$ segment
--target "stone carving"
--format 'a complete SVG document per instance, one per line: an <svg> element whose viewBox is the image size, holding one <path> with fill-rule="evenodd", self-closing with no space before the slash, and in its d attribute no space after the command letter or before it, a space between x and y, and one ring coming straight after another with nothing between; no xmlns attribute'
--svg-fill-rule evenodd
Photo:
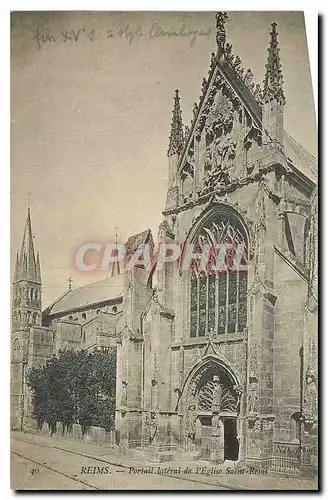
<svg viewBox="0 0 328 500"><path fill-rule="evenodd" d="M218 379L216 382L214 375L213 380L209 381L200 389L198 393L197 404L199 410L206 411L210 411L220 413L220 411L225 411L238 412L238 398L229 387L222 388Z"/></svg>
<svg viewBox="0 0 328 500"><path fill-rule="evenodd" d="M261 422L260 418L256 418L252 419L249 419L248 421L248 425L249 429L253 432L259 432L261 429Z"/></svg>
<svg viewBox="0 0 328 500"><path fill-rule="evenodd" d="M222 389L220 384L220 380L218 376L214 375L213 378L213 385L212 412L215 413L220 413L221 410L223 405L222 404Z"/></svg>
<svg viewBox="0 0 328 500"><path fill-rule="evenodd" d="M195 430L197 415L196 406L194 403L190 403L187 407L187 411L186 428L186 436L190 439L194 439L195 434Z"/></svg>
<svg viewBox="0 0 328 500"><path fill-rule="evenodd" d="M181 178L183 181L189 176L194 177L194 141L192 140L189 148L187 152L181 172Z"/></svg>
<svg viewBox="0 0 328 500"><path fill-rule="evenodd" d="M318 302L318 233L318 191L316 187L312 195L311 202L310 227L309 236L308 263L309 261L309 276L308 299L307 307L310 312L314 312L316 310Z"/></svg>
<svg viewBox="0 0 328 500"><path fill-rule="evenodd" d="M212 148L208 148L205 157L205 163L204 167L207 174L204 179L203 186L200 193L202 195L215 190L231 182L231 176L229 170L231 167L236 154L237 143L233 140L229 141L229 138L224 144L216 142L214 143Z"/></svg>
<svg viewBox="0 0 328 500"><path fill-rule="evenodd" d="M208 361L197 373L189 385L186 395L186 418L185 429L186 437L194 440L195 432L195 428L198 411L209 411L218 414L223 411L231 412L237 414L239 410L238 401L238 394L234 390L228 375L222 372L220 379L217 374L219 369L216 362Z"/></svg>
<svg viewBox="0 0 328 500"><path fill-rule="evenodd" d="M234 57L232 53L232 44L227 43L225 47L224 54L225 54L225 58L231 63L233 62Z"/></svg>
<svg viewBox="0 0 328 500"><path fill-rule="evenodd" d="M242 62L239 56L237 55L235 58L233 65L234 69L237 71L238 71L242 63Z"/></svg>
<svg viewBox="0 0 328 500"><path fill-rule="evenodd" d="M306 375L305 387L304 396L304 406L303 410L305 421L313 423L317 421L317 382L316 377L314 373L308 372Z"/></svg>
<svg viewBox="0 0 328 500"><path fill-rule="evenodd" d="M182 385L184 377L184 349L181 345L179 355L179 380L181 385Z"/></svg>
<svg viewBox="0 0 328 500"><path fill-rule="evenodd" d="M244 80L247 87L252 88L252 85L254 86L253 82L252 84L253 79L253 74L250 68L248 69L247 69Z"/></svg>
<svg viewBox="0 0 328 500"><path fill-rule="evenodd" d="M209 381L206 385L201 388L198 395L198 408L203 411L210 411L212 407L213 400L214 394L215 384L213 381Z"/></svg>
<svg viewBox="0 0 328 500"><path fill-rule="evenodd" d="M212 104L207 116L205 124L206 140L207 145L215 139L219 137L223 134L226 134L231 131L233 125L234 115L234 107L232 102L225 96L221 92L216 100Z"/></svg>
<svg viewBox="0 0 328 500"><path fill-rule="evenodd" d="M153 355L152 370L152 377L151 381L153 388L158 382L158 368L157 355L155 351Z"/></svg>
<svg viewBox="0 0 328 500"><path fill-rule="evenodd" d="M221 437L222 433L221 427L220 424L220 418L218 414L214 414L212 418L212 434L211 432L212 437Z"/></svg>
<svg viewBox="0 0 328 500"><path fill-rule="evenodd" d="M234 391L237 397L237 409L239 412L240 407L241 399L243 391L242 387L238 385L234 385L233 388Z"/></svg>
<svg viewBox="0 0 328 500"><path fill-rule="evenodd" d="M254 91L254 96L256 100L260 103L262 99L262 93L261 86L258 84L257 83Z"/></svg>
<svg viewBox="0 0 328 500"><path fill-rule="evenodd" d="M196 127L195 136L196 140L200 140L201 135L206 122L207 128L211 127L210 120L216 119L218 127L220 127L220 121L225 128L227 126L226 119L224 115L226 111L224 108L228 106L230 107L230 112L232 115L232 119L228 120L232 127L233 120L233 110L238 111L241 107L240 101L237 95L231 87L226 82L222 76L218 73L213 81L212 86L208 93L206 101L198 118L198 122ZM214 98L217 94L218 90L222 90L219 99L216 103ZM223 100L222 95L226 102L226 104L218 101ZM222 116L220 115L219 110L222 106ZM214 139L214 133L212 139Z"/></svg>
<svg viewBox="0 0 328 500"><path fill-rule="evenodd" d="M256 341L253 341L250 348L250 354L249 352L250 357L249 364L249 382L248 405L248 414L251 415L258 414L259 410L259 387L258 380L259 382L258 373L258 360L257 355L258 357L257 350L258 350Z"/></svg>
<svg viewBox="0 0 328 500"><path fill-rule="evenodd" d="M193 106L193 119L194 121L196 117L198 112L198 106L196 102L195 102Z"/></svg>
<svg viewBox="0 0 328 500"><path fill-rule="evenodd" d="M249 414L257 414L259 409L258 387L258 382L254 381L251 381L249 385L248 409Z"/></svg>
<svg viewBox="0 0 328 500"><path fill-rule="evenodd" d="M316 374L317 370L316 365L316 347L314 338L310 336L308 347L308 365L305 376L304 400L303 411L304 416L307 423L313 423L317 421L318 406L317 395L317 379Z"/></svg>
<svg viewBox="0 0 328 500"><path fill-rule="evenodd" d="M206 78L203 78L201 91L203 96L204 92L205 93L207 85L207 81Z"/></svg>
<svg viewBox="0 0 328 500"><path fill-rule="evenodd" d="M255 200L255 210L256 214L255 233L256 237L255 250L255 273L257 273L258 265L260 257L260 253L262 246L263 248L264 233L266 229L266 214L265 207L264 188L263 183L260 182L259 185Z"/></svg>
<svg viewBox="0 0 328 500"><path fill-rule="evenodd" d="M226 12L218 12L216 15L216 40L218 48L219 54L220 52L221 54L224 49L226 37L225 28L225 24L228 19L228 16Z"/></svg>
<svg viewBox="0 0 328 500"><path fill-rule="evenodd" d="M163 235L168 237L173 240L174 238L174 233L172 229L167 220L168 219L166 219L162 221L159 226L159 230Z"/></svg>
<svg viewBox="0 0 328 500"><path fill-rule="evenodd" d="M244 78L244 68L239 66L236 70L239 77L242 79Z"/></svg>
<svg viewBox="0 0 328 500"><path fill-rule="evenodd" d="M185 125L184 136L186 144L187 143L189 139L190 133L190 127L187 125Z"/></svg>
<svg viewBox="0 0 328 500"><path fill-rule="evenodd" d="M121 405L125 407L127 406L127 385L128 385L126 380L124 378L122 381L122 390Z"/></svg>
<svg viewBox="0 0 328 500"><path fill-rule="evenodd" d="M258 368L257 351L258 347L256 341L253 341L250 347L250 356L249 373L249 378L254 379L258 380Z"/></svg>
<svg viewBox="0 0 328 500"><path fill-rule="evenodd" d="M157 431L158 425L158 414L155 412L150 412L148 411L145 415L145 425L150 428L149 429L149 440L150 444L153 441Z"/></svg>
<svg viewBox="0 0 328 500"><path fill-rule="evenodd" d="M215 65L215 62L216 56L215 52L213 52L212 51L211 56L210 65L209 72L210 74L213 69Z"/></svg>

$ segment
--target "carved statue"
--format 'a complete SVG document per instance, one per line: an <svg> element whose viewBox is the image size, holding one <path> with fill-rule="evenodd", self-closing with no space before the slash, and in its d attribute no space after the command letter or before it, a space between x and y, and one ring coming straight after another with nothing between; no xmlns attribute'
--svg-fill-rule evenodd
<svg viewBox="0 0 328 500"><path fill-rule="evenodd" d="M196 115L197 117L198 110L198 106L196 102L195 101L193 108L193 117L195 120Z"/></svg>
<svg viewBox="0 0 328 500"><path fill-rule="evenodd" d="M123 406L127 406L127 382L126 380L122 380L122 394L121 405Z"/></svg>
<svg viewBox="0 0 328 500"><path fill-rule="evenodd" d="M250 384L249 392L248 405L248 412L252 414L254 414L258 413L258 405L259 401L258 394L258 383L254 381L253 380Z"/></svg>
<svg viewBox="0 0 328 500"><path fill-rule="evenodd" d="M240 67L242 62L239 56L237 55L234 61L233 66L236 71L238 71L239 67Z"/></svg>
<svg viewBox="0 0 328 500"><path fill-rule="evenodd" d="M254 91L254 97L258 100L259 100L263 97L262 96L261 86L258 84L257 83Z"/></svg>
<svg viewBox="0 0 328 500"><path fill-rule="evenodd" d="M225 56L227 60L228 60L231 64L234 58L234 57L232 53L232 44L227 43L225 49Z"/></svg>
<svg viewBox="0 0 328 500"><path fill-rule="evenodd" d="M238 67L237 70L236 70L240 78L243 78L244 76L244 68L240 67Z"/></svg>
<svg viewBox="0 0 328 500"><path fill-rule="evenodd" d="M188 438L193 439L194 439L195 435L196 427L196 423L197 415L196 408L195 404L191 404L188 406L187 413L187 418L186 433Z"/></svg>
<svg viewBox="0 0 328 500"><path fill-rule="evenodd" d="M213 390L213 395L212 412L215 413L219 413L221 408L221 403L222 389L220 384L220 380L218 376L213 376L214 387Z"/></svg>
<svg viewBox="0 0 328 500"><path fill-rule="evenodd" d="M305 385L304 402L304 408L303 408L305 419L308 421L317 421L317 393L316 378L313 372L308 372L306 375Z"/></svg>
<svg viewBox="0 0 328 500"><path fill-rule="evenodd" d="M253 74L250 68L248 68L246 73L244 79L246 86L249 87L251 86L253 78Z"/></svg>
<svg viewBox="0 0 328 500"><path fill-rule="evenodd" d="M206 78L203 78L201 92L202 90L202 94L205 92L207 84L207 82Z"/></svg>
<svg viewBox="0 0 328 500"><path fill-rule="evenodd" d="M216 413L212 418L212 432L211 434L213 437L220 438L222 433L220 423L220 418Z"/></svg>
<svg viewBox="0 0 328 500"><path fill-rule="evenodd" d="M226 12L218 12L216 15L216 40L219 52L220 53L222 54L224 47L226 38L225 27L225 23L228 18L228 16Z"/></svg>
<svg viewBox="0 0 328 500"><path fill-rule="evenodd" d="M185 125L184 135L185 139L185 141L187 141L189 137L190 133L190 129L188 125Z"/></svg>
<svg viewBox="0 0 328 500"><path fill-rule="evenodd" d="M211 70L213 69L215 62L216 55L215 52L212 52L211 54L210 69Z"/></svg>
<svg viewBox="0 0 328 500"><path fill-rule="evenodd" d="M216 15L216 29L217 33L220 33L225 31L225 23L228 19L228 16L226 12L218 12Z"/></svg>

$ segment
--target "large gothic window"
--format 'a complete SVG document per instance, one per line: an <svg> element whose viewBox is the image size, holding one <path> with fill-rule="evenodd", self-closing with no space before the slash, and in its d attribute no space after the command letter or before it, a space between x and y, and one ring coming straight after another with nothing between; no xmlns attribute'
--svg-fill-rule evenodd
<svg viewBox="0 0 328 500"><path fill-rule="evenodd" d="M202 337L209 333L218 334L230 334L242 332L246 326L247 320L247 240L244 229L236 219L228 214L220 214L208 221L198 233L194 240L194 252L203 253L205 248L209 249L206 269L200 270L199 261L194 260L191 264L190 281L190 337Z"/></svg>

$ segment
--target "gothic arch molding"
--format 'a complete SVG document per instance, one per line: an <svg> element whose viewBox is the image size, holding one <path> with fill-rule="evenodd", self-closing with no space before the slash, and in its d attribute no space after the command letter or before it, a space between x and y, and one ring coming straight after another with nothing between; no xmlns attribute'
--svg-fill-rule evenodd
<svg viewBox="0 0 328 500"><path fill-rule="evenodd" d="M184 253L186 245L192 243L204 226L208 225L219 216L223 216L228 217L235 221L239 227L244 238L247 243L248 257L252 258L255 246L255 235L252 229L252 221L236 206L226 201L224 203L211 201L209 206L206 207L193 221L192 227L188 231L182 250L182 256Z"/></svg>
<svg viewBox="0 0 328 500"><path fill-rule="evenodd" d="M241 382L241 376L236 369L228 360L224 359L220 356L211 354L206 356L196 363L190 370L187 376L181 389L181 396L184 396L188 390L191 383L197 376L201 370L205 368L212 363L217 365L219 370L225 371L227 375L231 381L231 385L240 386Z"/></svg>
<svg viewBox="0 0 328 500"><path fill-rule="evenodd" d="M181 392L181 396L178 410L178 414L182 416L183 428L183 432L186 446L193 445L197 439L197 422L198 424L198 432L201 419L208 418L214 422L219 418L238 418L240 411L240 406L242 392L239 383L241 379L239 374L227 363L215 355L207 355L199 362L194 365L187 376Z"/></svg>

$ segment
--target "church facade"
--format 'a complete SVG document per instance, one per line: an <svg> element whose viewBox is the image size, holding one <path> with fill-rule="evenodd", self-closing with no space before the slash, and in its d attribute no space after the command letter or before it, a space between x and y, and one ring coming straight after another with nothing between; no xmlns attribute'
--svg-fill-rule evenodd
<svg viewBox="0 0 328 500"><path fill-rule="evenodd" d="M24 380L27 367L42 363L59 349L117 345L116 422L117 448L124 453L132 449L151 460L160 461L183 457L199 458L219 463L229 460L280 470L275 460L284 455L291 469L302 462L302 468L310 473L316 469L318 432L317 377L317 271L318 219L316 159L284 131L283 118L286 103L276 24L272 24L268 42L268 54L263 87L254 84L251 70L245 71L226 39L226 13L216 15L216 52L212 53L208 75L203 81L199 102L195 103L191 125L183 127L179 91L175 91L172 124L168 151L169 183L163 221L159 228L159 243L178 246L183 250L191 244L198 255L186 269L180 259L160 266L126 265L124 273L116 272L107 290L108 280L67 292L41 314L41 273L39 259L35 257L29 213L20 255L17 259L13 291L12 426L18 428L26 426L29 402ZM240 266L234 267L225 259L218 273L199 265L205 246L234 250L241 246L244 250ZM125 265L137 249L146 245L154 252L151 230L130 237L126 245Z"/></svg>
<svg viewBox="0 0 328 500"><path fill-rule="evenodd" d="M118 339L117 400L116 430L120 433L120 447L147 450L147 456L157 460L186 456L222 463L226 460L245 461L250 464L276 467L275 458L284 453L293 460L300 452L309 469L316 465L317 401L317 287L317 188L315 159L283 129L285 100L276 24L272 23L263 88L253 83L251 70L243 71L239 57L233 55L231 44L226 43L226 15L220 12L217 16L217 52L213 53L208 75L203 81L199 102L194 104L191 127L183 127L179 91L175 92L172 126L168 152L169 170L169 185L163 223L159 227L159 243L179 244L182 249L191 244L199 254L206 245L212 248L222 244L234 249L243 244L246 255L239 270L228 268L216 273L195 266L185 269L180 262L166 263L163 268L149 272L141 267L125 276L124 304L134 304L123 309L123 328ZM152 273L156 273L157 289L152 288Z"/></svg>

